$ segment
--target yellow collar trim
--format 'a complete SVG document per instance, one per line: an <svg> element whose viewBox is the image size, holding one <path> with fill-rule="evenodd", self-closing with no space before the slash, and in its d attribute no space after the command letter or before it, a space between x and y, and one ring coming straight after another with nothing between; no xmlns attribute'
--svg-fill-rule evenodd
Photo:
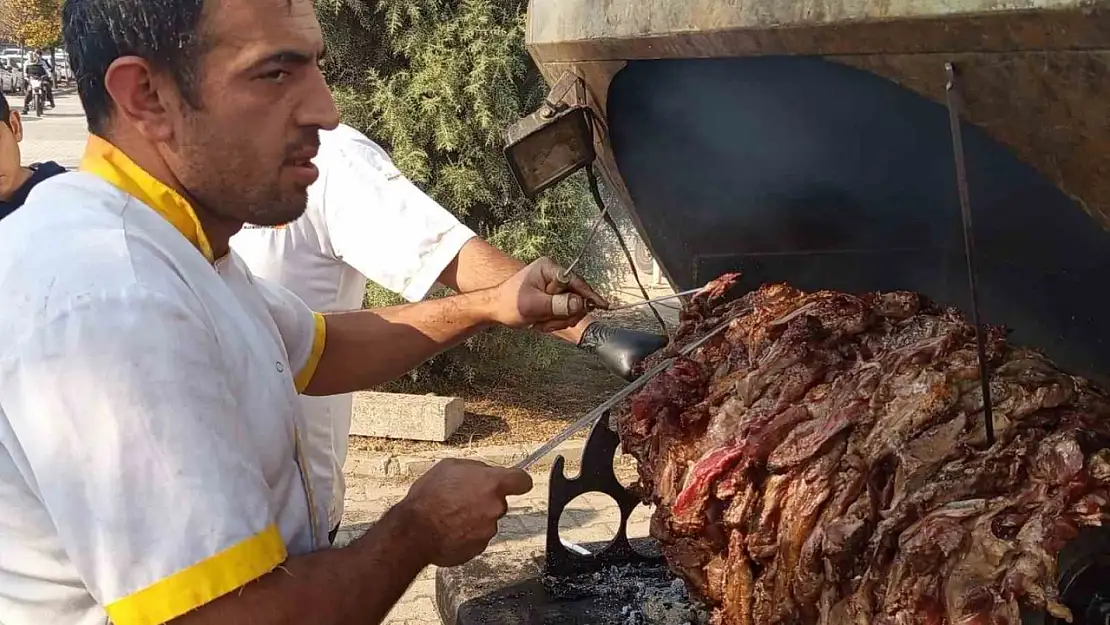
<svg viewBox="0 0 1110 625"><path fill-rule="evenodd" d="M211 264L215 261L211 247L194 210L187 200L176 191L154 177L140 167L115 146L106 140L95 135L90 135L80 167L81 171L92 173L152 208L171 224L201 252Z"/></svg>

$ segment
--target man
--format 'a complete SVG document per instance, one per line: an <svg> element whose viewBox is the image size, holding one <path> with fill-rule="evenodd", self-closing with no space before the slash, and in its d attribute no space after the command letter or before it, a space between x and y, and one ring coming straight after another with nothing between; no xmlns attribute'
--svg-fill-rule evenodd
<svg viewBox="0 0 1110 625"><path fill-rule="evenodd" d="M32 51L28 61L24 68L24 74L27 79L26 83L27 87L23 111L24 116L29 114L32 100L32 92L30 88L30 78L37 78L42 80L47 102L52 110L55 106L52 88L52 70L48 62L42 57L38 51Z"/></svg>
<svg viewBox="0 0 1110 625"><path fill-rule="evenodd" d="M582 320L587 299L606 306L581 280L559 283L560 268L544 258L495 287L449 298L373 311L319 315L282 287L251 275L227 242L244 223L271 225L293 221L304 212L320 130L337 126L337 112L318 66L324 45L311 0L68 0L63 6L63 28L92 135L80 170L41 183L24 207L0 223L0 478L0 619L5 625L74 624L177 624L378 623L424 566L461 564L486 548L507 508L506 496L527 492L532 483L525 472L460 461L438 463L363 537L343 549L327 550L326 486L304 469L304 423L296 392L328 396L380 384L491 325L559 330Z"/></svg>
<svg viewBox="0 0 1110 625"><path fill-rule="evenodd" d="M308 209L298 221L270 228L246 227L232 238L230 243L254 274L271 280L293 291L313 309L326 313L360 309L368 278L414 302L425 298L437 282L463 294L496 285L521 269L523 264L489 245L401 174L384 150L355 129L342 124L336 129L321 133L320 151L314 161L322 174L308 190ZM311 470L334 483L329 516L333 537L342 519L345 490L343 470L351 424L352 396L301 398L309 422L307 458ZM611 371L628 379L635 364L666 344L666 337L607 325L588 317L577 325L554 334L598 355Z"/></svg>
<svg viewBox="0 0 1110 625"><path fill-rule="evenodd" d="M19 113L10 109L9 105L4 95L0 93L0 221L23 205L32 189L41 182L66 170L53 161L22 166L19 144L23 137L23 128Z"/></svg>

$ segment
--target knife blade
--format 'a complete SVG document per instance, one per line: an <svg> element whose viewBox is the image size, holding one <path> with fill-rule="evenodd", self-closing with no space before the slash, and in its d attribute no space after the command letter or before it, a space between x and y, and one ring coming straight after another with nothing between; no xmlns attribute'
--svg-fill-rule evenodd
<svg viewBox="0 0 1110 625"><path fill-rule="evenodd" d="M576 421L516 464L513 467L524 471L568 439L574 434L584 428L591 425L606 412L634 393L671 366L677 360L677 356L664 360L616 393L604 402ZM731 318L723 321L715 328L704 336L679 350L678 355L683 356L687 355L724 330L729 324Z"/></svg>

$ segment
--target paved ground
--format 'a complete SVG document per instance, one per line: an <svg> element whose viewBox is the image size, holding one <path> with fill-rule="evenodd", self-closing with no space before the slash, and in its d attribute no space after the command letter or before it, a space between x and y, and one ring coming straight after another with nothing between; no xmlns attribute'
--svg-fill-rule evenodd
<svg viewBox="0 0 1110 625"><path fill-rule="evenodd" d="M519 551L523 559L544 545L547 509L547 472L532 474L536 485L529 495L509 499L509 513L501 523L500 532L488 548L492 551ZM348 474L348 488L344 521L336 545L345 545L362 534L389 507L402 500L408 485L377 481ZM591 493L580 497L569 506L560 522L561 535L564 540L576 543L606 541L615 536L620 518L615 502L605 495ZM434 567L430 567L419 577L385 621L385 625L433 625L441 623L435 605ZM642 506L633 514L628 527L629 538L647 537L650 511Z"/></svg>
<svg viewBox="0 0 1110 625"><path fill-rule="evenodd" d="M55 94L57 108L53 110L47 109L43 118L37 118L32 114L24 117L24 139L20 146L22 161L27 164L49 160L53 160L68 168L76 168L79 164L88 135L83 111L75 91L71 90L62 90ZM8 101L12 108L22 108L22 99L12 95L7 95Z"/></svg>

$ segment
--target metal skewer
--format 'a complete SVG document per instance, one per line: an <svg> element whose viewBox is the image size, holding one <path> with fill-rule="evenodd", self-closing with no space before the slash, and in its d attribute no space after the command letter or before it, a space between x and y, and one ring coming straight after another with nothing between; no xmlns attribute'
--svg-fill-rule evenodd
<svg viewBox="0 0 1110 625"><path fill-rule="evenodd" d="M703 287L689 290L673 294L636 302L608 307L607 311L614 311L623 310L673 299L695 294L701 291Z"/></svg>
<svg viewBox="0 0 1110 625"><path fill-rule="evenodd" d="M993 446L995 439L990 382L990 374L986 351L986 329L980 316L976 277L977 273L975 259L974 234L970 196L962 137L960 114L963 103L958 70L953 63L945 63L947 81L946 88L946 96L950 125L950 131L953 147L962 224L972 312L972 320L976 330L976 341L979 363L986 439L988 446Z"/></svg>
<svg viewBox="0 0 1110 625"><path fill-rule="evenodd" d="M515 465L514 468L525 470L552 451L560 444L568 439L579 430L591 425L607 412L633 393L641 388L675 363L678 357L672 357L661 362L598 406L545 443ZM719 334L729 326L732 318L723 321L714 329L702 337L679 350L678 356L686 356L715 336Z"/></svg>

